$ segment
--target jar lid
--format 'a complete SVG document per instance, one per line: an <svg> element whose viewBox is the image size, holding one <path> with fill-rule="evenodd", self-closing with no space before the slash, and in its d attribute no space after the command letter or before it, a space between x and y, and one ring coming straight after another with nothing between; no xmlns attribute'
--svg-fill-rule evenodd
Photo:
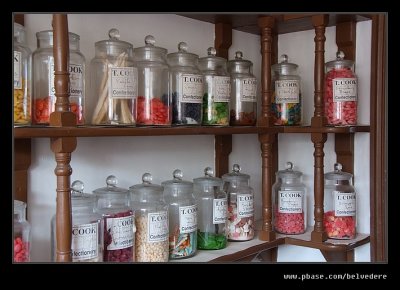
<svg viewBox="0 0 400 290"><path fill-rule="evenodd" d="M49 44L52 46L53 44L53 30L44 30L46 31L41 31L36 33L36 36L38 40L50 40ZM79 35L75 33L69 32L68 35L70 43L72 41L78 41L80 40L80 36Z"/></svg>
<svg viewBox="0 0 400 290"><path fill-rule="evenodd" d="M110 29L108 33L109 39L107 40L102 40L95 43L95 47L102 52L106 53L108 55L118 55L124 52L126 52L130 55L132 54L133 50L133 45L130 43L125 41L119 40L120 36L119 31L118 29L114 28Z"/></svg>
<svg viewBox="0 0 400 290"><path fill-rule="evenodd" d="M227 173L222 176L222 178L225 182L225 180L230 181L247 181L250 179L250 175L240 173L241 168L238 164L234 164L232 168L232 172L231 173Z"/></svg>
<svg viewBox="0 0 400 290"><path fill-rule="evenodd" d="M225 69L226 65L226 59L221 57L216 56L216 49L213 47L209 47L207 50L207 54L208 56L200 58L199 59L199 67L202 71L209 70L215 70L219 68L221 68Z"/></svg>
<svg viewBox="0 0 400 290"><path fill-rule="evenodd" d="M19 43L25 43L26 41L26 32L24 26L18 23L14 22L14 30L13 34L14 36L14 40Z"/></svg>
<svg viewBox="0 0 400 290"><path fill-rule="evenodd" d="M286 168L285 170L281 170L277 172L277 175L281 178L299 178L301 177L303 173L299 171L294 171L293 168L293 163L291 162L287 162L286 164Z"/></svg>
<svg viewBox="0 0 400 290"><path fill-rule="evenodd" d="M330 68L337 68L335 69L342 68L348 68L353 66L354 65L354 61L350 60L346 60L344 59L345 55L343 51L337 51L336 56L336 60L335 60L328 62L325 64L327 69Z"/></svg>
<svg viewBox="0 0 400 290"><path fill-rule="evenodd" d="M72 183L71 188L71 200L72 206L78 206L87 205L92 203L94 205L96 201L96 196L93 194L83 193L84 188L84 184L81 180L77 180Z"/></svg>
<svg viewBox="0 0 400 290"><path fill-rule="evenodd" d="M111 175L107 177L106 182L107 186L105 187L99 188L93 191L93 193L100 195L105 195L112 194L114 197L116 194L121 195L125 195L129 193L129 190L124 188L117 187L118 180L115 176Z"/></svg>
<svg viewBox="0 0 400 290"><path fill-rule="evenodd" d="M342 172L341 170L342 168L342 164L338 163L335 163L334 166L334 171L332 172L327 173L324 175L326 180L352 180L350 179L354 176L351 174L346 172Z"/></svg>
<svg viewBox="0 0 400 290"><path fill-rule="evenodd" d="M288 75L292 74L292 72L298 68L298 65L293 63L289 63L288 61L288 57L286 54L282 54L280 58L281 62L276 64L272 65L272 70L276 73L280 75Z"/></svg>
<svg viewBox="0 0 400 290"><path fill-rule="evenodd" d="M140 195L145 194L150 194L154 193L158 194L162 194L163 190L163 187L159 185L153 184L151 183L152 179L152 175L149 173L144 173L142 176L142 182L141 184L137 184L130 187L129 188L130 192L134 194Z"/></svg>
<svg viewBox="0 0 400 290"><path fill-rule="evenodd" d="M134 48L134 60L137 61L159 61L166 62L166 61L165 57L167 53L167 49L155 46L155 38L151 35L147 35L145 38L145 46L136 48Z"/></svg>
<svg viewBox="0 0 400 290"><path fill-rule="evenodd" d="M169 65L172 66L178 66L176 65L183 66L195 66L197 65L199 56L195 54L187 52L188 46L185 42L180 42L178 45L178 52L171 53L167 55L167 60Z"/></svg>
<svg viewBox="0 0 400 290"><path fill-rule="evenodd" d="M183 172L179 169L177 169L173 171L173 179L162 182L161 184L164 188L168 188L175 189L177 188L189 191L192 190L193 186L193 183L189 181L182 180L183 176Z"/></svg>
<svg viewBox="0 0 400 290"><path fill-rule="evenodd" d="M196 184L212 186L221 186L222 182L222 179L217 177L213 177L214 173L211 167L206 167L204 170L205 175L206 176L193 179L195 185Z"/></svg>

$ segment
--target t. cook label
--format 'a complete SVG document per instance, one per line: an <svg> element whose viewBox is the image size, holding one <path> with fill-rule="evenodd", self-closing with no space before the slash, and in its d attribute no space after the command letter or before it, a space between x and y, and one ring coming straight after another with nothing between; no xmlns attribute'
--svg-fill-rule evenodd
<svg viewBox="0 0 400 290"><path fill-rule="evenodd" d="M107 250L115 250L127 248L133 246L134 232L134 228L135 228L133 215L125 217L117 218L107 218L106 221L107 226L106 229L110 234L112 239L111 244L107 246Z"/></svg>
<svg viewBox="0 0 400 290"><path fill-rule="evenodd" d="M180 206L179 209L179 221L180 233L188 233L193 232L197 230L197 205L192 205L190 206Z"/></svg>
<svg viewBox="0 0 400 290"><path fill-rule="evenodd" d="M303 192L297 191L278 191L278 212L283 213L302 213L303 211Z"/></svg>
<svg viewBox="0 0 400 290"><path fill-rule="evenodd" d="M72 260L75 261L81 261L91 259L98 257L99 253L98 249L99 243L99 237L98 228L99 224L97 222L93 223L77 225L72 226L72 244L71 242Z"/></svg>
<svg viewBox="0 0 400 290"><path fill-rule="evenodd" d="M17 51L14 51L14 89L22 89L22 65L21 60L22 62L21 56L21 52Z"/></svg>
<svg viewBox="0 0 400 290"><path fill-rule="evenodd" d="M69 77L70 83L69 92L71 97L84 97L83 87L84 89L84 80L83 65L70 63L69 66ZM48 85L49 85L49 95L53 97L55 96L55 90L54 81L55 77L54 72L54 59L51 55L48 62L49 76L48 76L50 81Z"/></svg>
<svg viewBox="0 0 400 290"><path fill-rule="evenodd" d="M252 217L254 214L253 196L250 194L238 194L237 197L237 203L238 211L237 216L240 218L248 217Z"/></svg>
<svg viewBox="0 0 400 290"><path fill-rule="evenodd" d="M167 211L160 211L162 212L148 213L148 221L147 226L148 226L147 230L148 234L147 241L150 243L166 241L168 239L169 227L168 215Z"/></svg>
<svg viewBox="0 0 400 290"><path fill-rule="evenodd" d="M214 199L213 202L213 224L222 224L226 222L227 216L227 199L225 198L221 199Z"/></svg>
<svg viewBox="0 0 400 290"><path fill-rule="evenodd" d="M132 67L115 67L109 69L109 97L117 99L131 99L136 98L137 94L137 86L138 76L137 69Z"/></svg>
<svg viewBox="0 0 400 290"><path fill-rule="evenodd" d="M345 192L335 191L333 192L334 196L334 204L335 216L355 216L356 214L356 196L355 192L347 193Z"/></svg>
<svg viewBox="0 0 400 290"><path fill-rule="evenodd" d="M245 78L241 80L240 99L241 102L256 102L257 100L256 91L257 93L257 80L254 78Z"/></svg>
<svg viewBox="0 0 400 290"><path fill-rule="evenodd" d="M179 79L180 85L179 83L181 95L179 96L180 102L185 103L202 103L204 91L204 87L203 86L204 80L202 75L188 74L182 74Z"/></svg>
<svg viewBox="0 0 400 290"><path fill-rule="evenodd" d="M333 84L333 101L336 102L353 101L357 101L357 79L355 78L336 78L332 80Z"/></svg>

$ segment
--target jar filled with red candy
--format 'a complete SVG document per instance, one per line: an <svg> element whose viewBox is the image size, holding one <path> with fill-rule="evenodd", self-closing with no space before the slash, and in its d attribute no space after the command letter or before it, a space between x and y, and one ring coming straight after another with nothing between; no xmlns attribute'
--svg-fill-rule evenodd
<svg viewBox="0 0 400 290"><path fill-rule="evenodd" d="M134 213L129 206L129 190L124 188L117 187L118 180L115 176L111 175L106 179L107 186L93 191L98 198L96 211L102 215L104 231L103 262L130 262L135 261L135 234L136 230Z"/></svg>
<svg viewBox="0 0 400 290"><path fill-rule="evenodd" d="M342 167L341 163L335 163L334 167L334 171L325 174L325 188L324 192L325 196L324 211L324 227L329 239L354 239L356 235L356 209L357 205L356 198L356 193L352 183L352 174L341 171Z"/></svg>
<svg viewBox="0 0 400 290"><path fill-rule="evenodd" d="M169 69L166 58L167 49L155 46L155 40L153 36L149 35L145 37L145 46L136 48L134 50L134 60L137 66L138 72L138 96L136 100L136 125L141 126L167 126L171 125L171 102L168 89L169 87Z"/></svg>
<svg viewBox="0 0 400 290"><path fill-rule="evenodd" d="M37 42L37 48L32 55L33 79L33 98L34 100L32 114L33 124L49 125L50 119L50 114L54 112L56 99L55 95L54 74L53 39L53 30L36 32ZM85 58L79 49L79 44L80 36L70 32L69 35L69 68L68 68L70 83L69 91L70 95L69 99L71 112L75 113L78 126L85 123L84 101L85 97Z"/></svg>
<svg viewBox="0 0 400 290"><path fill-rule="evenodd" d="M356 125L357 121L357 77L354 71L354 61L344 59L344 52L338 51L336 60L327 62L325 66L326 73L325 78L325 115L327 116L328 124L341 126L352 125Z"/></svg>
<svg viewBox="0 0 400 290"><path fill-rule="evenodd" d="M276 181L272 188L274 198L273 205L273 211L274 215L273 222L275 231L284 234L301 234L306 231L307 221L307 205L306 188L302 181L302 172L293 170L293 163L287 161L286 165L286 169L276 172Z"/></svg>
<svg viewBox="0 0 400 290"><path fill-rule="evenodd" d="M14 241L14 245L13 262L30 262L31 235L31 228L30 224L26 221L26 203L18 200L14 200L14 219L13 223Z"/></svg>

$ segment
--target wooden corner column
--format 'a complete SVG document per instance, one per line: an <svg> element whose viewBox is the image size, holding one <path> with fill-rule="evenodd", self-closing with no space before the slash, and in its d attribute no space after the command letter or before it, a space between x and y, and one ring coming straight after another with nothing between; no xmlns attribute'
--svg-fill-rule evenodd
<svg viewBox="0 0 400 290"><path fill-rule="evenodd" d="M71 153L76 149L76 137L61 137L57 138L51 138L51 148L55 155L56 164L55 173L57 177L56 222L56 239L57 243L56 254L56 262L70 262L72 259L71 245L72 229L71 206L70 185L70 176L72 173L72 169L70 165L71 157ZM55 110L50 116L50 125L58 127L71 126L76 126L76 118L69 108L69 74L68 70L69 56L68 23L66 14L53 14L53 40L54 46L53 53L54 57L55 83L55 95L56 97Z"/></svg>

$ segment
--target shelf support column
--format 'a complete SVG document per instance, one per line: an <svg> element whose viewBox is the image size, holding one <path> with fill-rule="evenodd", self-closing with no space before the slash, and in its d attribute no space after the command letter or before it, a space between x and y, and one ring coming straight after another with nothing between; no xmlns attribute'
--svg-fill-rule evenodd
<svg viewBox="0 0 400 290"><path fill-rule="evenodd" d="M28 170L31 164L31 139L14 139L14 194L13 199L20 200L27 203L27 187L28 189L27 182L28 181L27 174Z"/></svg>

